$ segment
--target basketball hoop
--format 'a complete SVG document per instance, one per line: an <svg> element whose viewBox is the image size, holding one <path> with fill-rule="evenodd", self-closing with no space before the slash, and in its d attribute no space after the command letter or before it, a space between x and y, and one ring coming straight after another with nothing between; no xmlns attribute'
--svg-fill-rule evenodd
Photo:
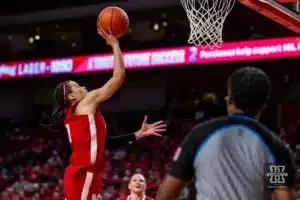
<svg viewBox="0 0 300 200"><path fill-rule="evenodd" d="M204 48L208 47L211 48L220 47L223 42L222 37L223 26L226 18L234 6L235 0L180 0L187 14L188 19L190 23L190 33L188 43L193 45L200 46Z"/></svg>

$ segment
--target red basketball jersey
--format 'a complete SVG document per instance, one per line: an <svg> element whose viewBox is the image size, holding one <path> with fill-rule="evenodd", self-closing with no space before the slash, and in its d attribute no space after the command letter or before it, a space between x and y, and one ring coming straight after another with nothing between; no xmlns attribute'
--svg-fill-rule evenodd
<svg viewBox="0 0 300 200"><path fill-rule="evenodd" d="M104 119L100 111L98 111L94 114L82 115L78 115L74 114L76 106L74 106L67 110L64 122L65 128L66 126L70 144L71 142L72 152L70 160L70 164L77 166L90 167L95 167L98 169L103 169L105 164L104 159L105 141L106 133L106 124Z"/></svg>
<svg viewBox="0 0 300 200"><path fill-rule="evenodd" d="M130 195L126 195L128 196L124 196L117 199L118 200L131 200L130 197ZM152 198L145 196L144 197L142 200L154 200Z"/></svg>

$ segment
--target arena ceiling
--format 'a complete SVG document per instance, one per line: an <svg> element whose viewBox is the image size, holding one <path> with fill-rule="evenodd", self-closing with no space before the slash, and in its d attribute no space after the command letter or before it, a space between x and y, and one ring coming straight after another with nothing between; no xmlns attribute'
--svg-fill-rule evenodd
<svg viewBox="0 0 300 200"><path fill-rule="evenodd" d="M23 13L42 11L48 10L52 10L60 8L68 8L78 6L85 6L102 3L109 3L114 4L115 2L126 1L128 0L100 0L102 1L96 0L62 0L63 1L57 0L49 0L45 1L37 0L28 0L24 1L16 0L9 0L2 4L1 3L0 11L0 15L2 16L7 15L11 15Z"/></svg>

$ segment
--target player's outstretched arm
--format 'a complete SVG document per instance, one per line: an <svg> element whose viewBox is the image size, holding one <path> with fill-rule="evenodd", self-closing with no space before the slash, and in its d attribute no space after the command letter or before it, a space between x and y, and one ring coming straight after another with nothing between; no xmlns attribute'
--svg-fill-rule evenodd
<svg viewBox="0 0 300 200"><path fill-rule="evenodd" d="M120 148L126 145L134 143L137 140L150 136L162 136L161 133L165 132L167 125L163 122L165 121L160 121L150 124L147 123L147 116L145 116L141 128L137 132L129 134L112 137L106 137L106 148L110 150L112 150Z"/></svg>
<svg viewBox="0 0 300 200"><path fill-rule="evenodd" d="M114 37L111 33L109 34L102 30L98 30L99 33L113 49L114 61L114 66L113 75L101 88L91 91L84 100L85 105L86 104L90 104L95 105L96 109L99 105L99 104L109 99L121 86L125 79L125 69L123 56L117 38Z"/></svg>

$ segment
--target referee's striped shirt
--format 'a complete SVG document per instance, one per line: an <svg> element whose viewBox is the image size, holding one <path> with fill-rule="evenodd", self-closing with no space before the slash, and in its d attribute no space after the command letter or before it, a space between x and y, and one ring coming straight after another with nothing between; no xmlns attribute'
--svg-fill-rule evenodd
<svg viewBox="0 0 300 200"><path fill-rule="evenodd" d="M284 187L295 188L295 181L296 167L289 148L273 133L254 119L244 115L232 115L215 119L196 125L185 139L174 155L172 168L169 173L172 176L186 181L191 180L194 176L197 195L197 200L261 200L265 199L276 185L276 181L278 177L266 177L269 168L265 164L281 165L285 167L284 171L288 174L281 179L280 186Z"/></svg>

